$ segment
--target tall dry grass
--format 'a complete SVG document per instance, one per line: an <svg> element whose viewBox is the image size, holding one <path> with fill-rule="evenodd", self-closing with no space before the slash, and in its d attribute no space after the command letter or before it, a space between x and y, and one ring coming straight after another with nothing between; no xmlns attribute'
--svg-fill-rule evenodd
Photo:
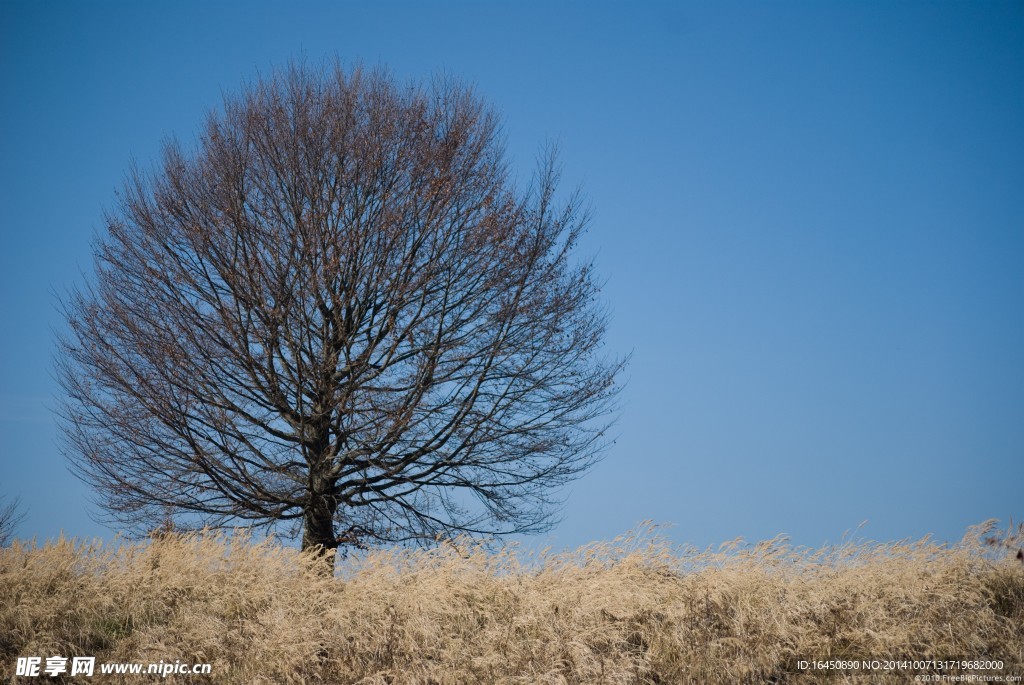
<svg viewBox="0 0 1024 685"><path fill-rule="evenodd" d="M716 551L674 550L649 531L567 553L527 555L512 549L493 552L466 542L447 543L431 550L375 551L344 560L337 578L317 573L317 561L271 542L219 535L170 535L147 543L106 546L64 540L40 546L19 544L0 550L0 682L40 682L13 675L17 656L96 656L98 662L205 662L213 664L213 676L176 679L222 683L720 683L911 682L914 672L876 673L873 677L799 672L797 659L966 657L1004 659L1003 675L1024 675L1024 565L1014 558L1021 529L993 537L992 523L948 547L927 540L886 544L860 543L819 550L796 549L780 539L751 546L733 544ZM156 676L127 675L79 680L133 683L161 680Z"/></svg>

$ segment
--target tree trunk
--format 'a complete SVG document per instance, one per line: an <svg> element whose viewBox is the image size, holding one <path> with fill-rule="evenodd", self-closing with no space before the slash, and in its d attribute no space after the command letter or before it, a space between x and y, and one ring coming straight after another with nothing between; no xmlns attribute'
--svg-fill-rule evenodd
<svg viewBox="0 0 1024 685"><path fill-rule="evenodd" d="M310 500L304 512L302 546L303 551L312 550L323 557L325 566L333 573L336 550L338 545L334 529L334 516L337 509L337 502L330 492L330 486L319 478L311 478Z"/></svg>

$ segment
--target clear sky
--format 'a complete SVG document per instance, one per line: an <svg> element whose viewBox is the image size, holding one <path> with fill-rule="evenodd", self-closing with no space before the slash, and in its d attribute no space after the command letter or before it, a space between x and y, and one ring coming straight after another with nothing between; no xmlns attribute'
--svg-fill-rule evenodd
<svg viewBox="0 0 1024 685"><path fill-rule="evenodd" d="M169 135L191 142L203 115L243 81L297 56L389 65L400 78L446 72L469 80L502 114L514 167L527 174L546 140L560 143L566 186L583 185L595 216L582 250L595 256L613 318L607 349L633 355L615 443L602 463L568 490L563 521L546 541L560 546L613 537L645 519L672 524L671 538L702 546L741 536L753 541L786 532L798 545L832 543L867 519L861 534L881 541L925 535L958 540L966 527L989 518L1024 520L1024 2L775 2L771 3L583 2L25 2L0 3L0 495L21 496L28 509L21 536L111 536L89 518L89 492L68 473L58 449L51 361L60 318L54 297L92 269L90 243L132 159L148 167Z"/></svg>

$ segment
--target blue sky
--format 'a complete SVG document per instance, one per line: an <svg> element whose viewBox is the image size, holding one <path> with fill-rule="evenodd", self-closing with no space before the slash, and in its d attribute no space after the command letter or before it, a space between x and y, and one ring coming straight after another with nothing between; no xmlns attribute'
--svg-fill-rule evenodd
<svg viewBox="0 0 1024 685"><path fill-rule="evenodd" d="M544 541L563 546L616 536L643 519L669 524L672 539L702 546L741 536L754 541L785 532L798 544L819 545L868 520L860 534L883 540L931 535L950 540L987 518L1024 520L1024 5L1018 2L702 3L521 2L356 3L307 1L300 3L4 2L0 13L0 495L20 496L29 509L20 536L111 536L89 518L89 492L65 470L51 411L57 389L51 374L54 332L63 326L54 297L91 271L90 243L132 159L147 167L169 135L190 142L203 116L243 81L296 57L386 64L402 79L446 72L468 80L502 113L512 165L526 175L545 141L559 142L566 186L583 185L594 217L582 251L595 256L613 318L607 349L633 355L615 443L602 463L568 490L563 522Z"/></svg>

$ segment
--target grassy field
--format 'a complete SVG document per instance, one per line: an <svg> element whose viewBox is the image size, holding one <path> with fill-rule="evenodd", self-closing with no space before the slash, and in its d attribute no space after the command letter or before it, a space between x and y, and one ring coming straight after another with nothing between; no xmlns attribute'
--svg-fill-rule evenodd
<svg viewBox="0 0 1024 685"><path fill-rule="evenodd" d="M926 541L880 544L860 542L819 550L794 549L781 539L754 545L734 543L706 551L672 549L649 530L568 553L527 555L511 549L493 552L470 543L446 543L431 551L370 551L341 560L337 577L317 573L313 560L272 542L219 535L172 536L144 543L102 547L65 540L40 546L19 544L0 550L0 683L61 682L14 675L18 656L93 656L101 662L212 664L212 676L98 675L64 682L358 683L718 683L913 682L918 671L906 669L866 676L799 669L799 660L964 658L1004 660L1002 669L974 672L1007 676L1024 675L1024 564L1015 558L1022 529L999 532L990 524L973 529L959 545L943 546Z"/></svg>

